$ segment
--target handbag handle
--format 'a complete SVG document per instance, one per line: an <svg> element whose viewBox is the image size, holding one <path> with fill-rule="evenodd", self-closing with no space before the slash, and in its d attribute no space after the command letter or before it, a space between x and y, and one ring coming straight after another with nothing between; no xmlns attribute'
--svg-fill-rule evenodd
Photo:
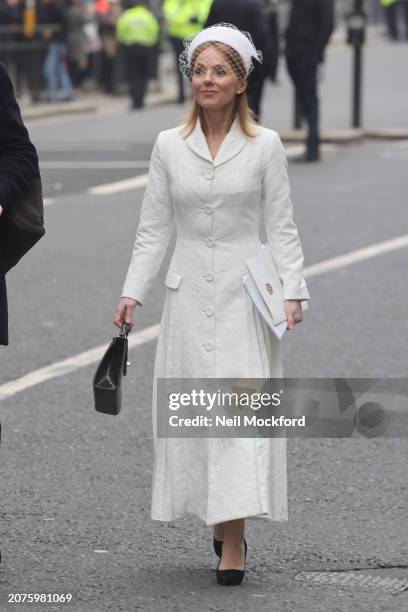
<svg viewBox="0 0 408 612"><path fill-rule="evenodd" d="M118 335L120 336L118 337L127 337L131 329L129 324L125 322L124 322Z"/></svg>
<svg viewBox="0 0 408 612"><path fill-rule="evenodd" d="M128 323L124 322L118 335L119 337L123 337L126 338L125 349L124 364L123 371L123 375L126 376L127 374L127 367L131 364L128 360L128 347L127 338L129 333L131 329L130 325Z"/></svg>

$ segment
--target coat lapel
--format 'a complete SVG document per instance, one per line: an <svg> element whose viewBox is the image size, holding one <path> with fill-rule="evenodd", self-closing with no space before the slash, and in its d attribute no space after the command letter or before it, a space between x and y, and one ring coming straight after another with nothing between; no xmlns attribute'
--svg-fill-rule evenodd
<svg viewBox="0 0 408 612"><path fill-rule="evenodd" d="M199 118L196 123L195 127L193 131L185 140L188 145L193 152L197 155L208 161L213 162L213 159L209 150L207 142L201 126Z"/></svg>
<svg viewBox="0 0 408 612"><path fill-rule="evenodd" d="M207 142L201 126L200 120L198 120L192 133L185 140L188 145L193 152L204 159L213 163L215 167L219 166L227 162L238 154L247 143L247 138L241 129L238 118L236 118L233 123L229 131L222 142L222 143L214 160L209 150Z"/></svg>
<svg viewBox="0 0 408 612"><path fill-rule="evenodd" d="M216 157L213 161L215 167L222 165L229 161L241 152L242 149L246 146L248 139L241 129L238 117L236 117L229 131L225 137L219 149Z"/></svg>

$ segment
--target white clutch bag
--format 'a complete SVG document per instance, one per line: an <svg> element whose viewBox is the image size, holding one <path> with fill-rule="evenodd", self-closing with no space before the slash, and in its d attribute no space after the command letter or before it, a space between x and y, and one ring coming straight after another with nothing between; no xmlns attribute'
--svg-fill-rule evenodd
<svg viewBox="0 0 408 612"><path fill-rule="evenodd" d="M280 339L283 335L287 328L287 320L284 307L283 292L283 285L280 279L273 257L272 252L268 243L263 243L258 254L245 262L249 273L243 278L243 283L249 295L263 318L276 336ZM307 301L302 304L303 311L308 309Z"/></svg>

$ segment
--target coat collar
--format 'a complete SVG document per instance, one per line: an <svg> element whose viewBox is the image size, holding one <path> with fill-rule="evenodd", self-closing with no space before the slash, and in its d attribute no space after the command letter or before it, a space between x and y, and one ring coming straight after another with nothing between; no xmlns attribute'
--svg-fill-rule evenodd
<svg viewBox="0 0 408 612"><path fill-rule="evenodd" d="M185 140L189 147L195 154L212 163L216 167L227 162L238 154L247 143L248 140L241 128L238 117L236 117L229 131L222 142L214 160L209 150L206 138L202 129L201 123L198 118L196 125L192 133Z"/></svg>

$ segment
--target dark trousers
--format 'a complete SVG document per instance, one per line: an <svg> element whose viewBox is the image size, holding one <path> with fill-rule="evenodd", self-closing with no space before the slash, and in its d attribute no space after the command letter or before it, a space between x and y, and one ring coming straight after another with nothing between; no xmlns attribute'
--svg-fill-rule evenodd
<svg viewBox="0 0 408 612"><path fill-rule="evenodd" d="M13 75L13 80L15 85L15 89L17 97L21 96L26 85L33 102L38 102L41 97L41 93L45 85L43 73L43 66L45 61L46 53L44 49L38 47L38 41L33 41L33 48L27 48L18 49L14 52L10 52L9 58L14 66L12 67L6 62L9 70Z"/></svg>
<svg viewBox="0 0 408 612"><path fill-rule="evenodd" d="M385 8L386 14L386 18L389 35L391 39L395 40L399 39L398 22L400 10L404 12L405 28L405 34L408 38L408 1L401 0Z"/></svg>
<svg viewBox="0 0 408 612"><path fill-rule="evenodd" d="M150 79L154 80L158 80L159 78L159 64L160 48L160 44L158 43L152 47L151 50L150 76Z"/></svg>
<svg viewBox="0 0 408 612"><path fill-rule="evenodd" d="M7 301L6 282L5 275L0 272L0 345L8 345L8 308Z"/></svg>
<svg viewBox="0 0 408 612"><path fill-rule="evenodd" d="M265 78L270 78L272 82L276 82L279 59L279 24L277 11L268 16L268 34L263 65Z"/></svg>
<svg viewBox="0 0 408 612"><path fill-rule="evenodd" d="M179 55L184 49L183 40L178 38L169 37L170 42L173 48L176 64L176 71L178 79L178 103L184 103L185 99L184 78L178 67Z"/></svg>
<svg viewBox="0 0 408 612"><path fill-rule="evenodd" d="M113 94L115 89L115 64L116 60L115 56L108 55L102 50L101 57L99 82L104 92L109 94Z"/></svg>
<svg viewBox="0 0 408 612"><path fill-rule="evenodd" d="M147 89L150 71L151 49L152 48L137 44L124 46L123 50L129 87L129 91L132 101L133 108L143 108L144 99Z"/></svg>
<svg viewBox="0 0 408 612"><path fill-rule="evenodd" d="M302 115L306 120L308 127L308 131L306 143L306 155L312 157L318 157L319 153L319 104L317 88L317 75L318 63L307 59L297 60L286 58L288 71L295 88L295 93L300 103Z"/></svg>
<svg viewBox="0 0 408 612"><path fill-rule="evenodd" d="M254 117L257 122L260 120L261 108L261 102L263 90L264 80L264 76L263 66L256 61L254 61L254 68L250 74L248 80L247 92L248 106L252 110Z"/></svg>

